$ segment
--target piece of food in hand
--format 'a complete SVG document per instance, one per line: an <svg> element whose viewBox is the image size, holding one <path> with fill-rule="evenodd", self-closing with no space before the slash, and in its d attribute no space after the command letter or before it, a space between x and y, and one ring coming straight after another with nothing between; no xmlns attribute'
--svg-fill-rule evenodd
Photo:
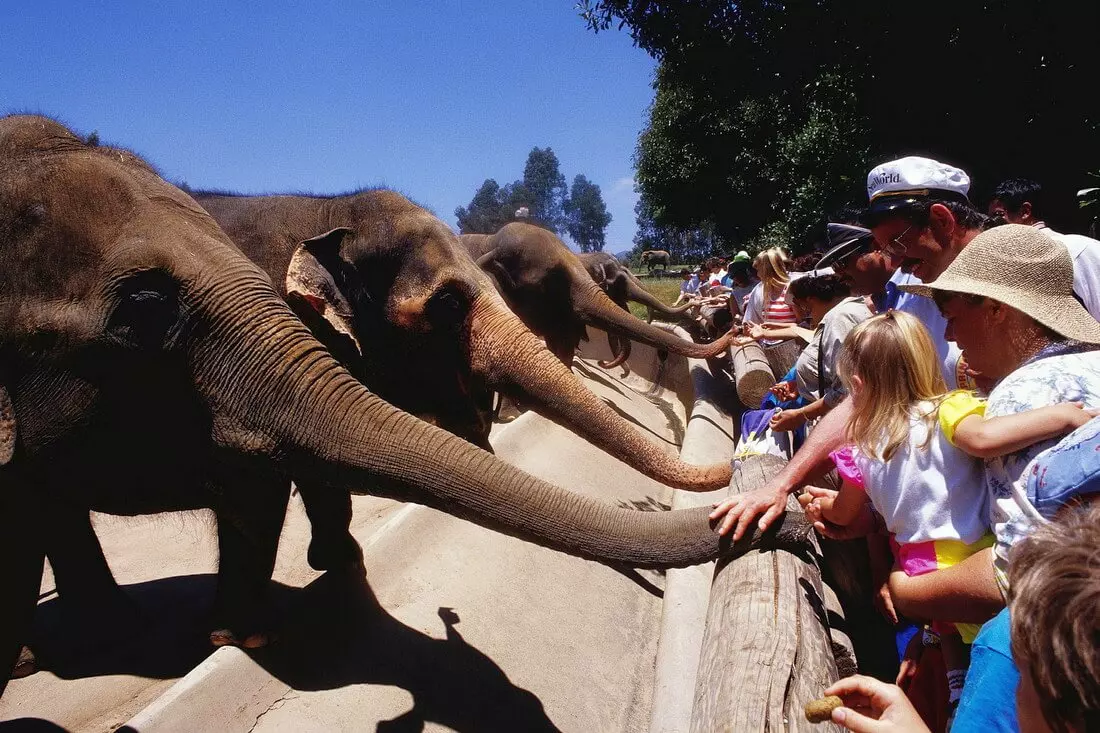
<svg viewBox="0 0 1100 733"><path fill-rule="evenodd" d="M819 723L831 720L832 711L843 706L843 700L838 696L833 695L809 702L805 706L805 714L808 721L812 723Z"/></svg>

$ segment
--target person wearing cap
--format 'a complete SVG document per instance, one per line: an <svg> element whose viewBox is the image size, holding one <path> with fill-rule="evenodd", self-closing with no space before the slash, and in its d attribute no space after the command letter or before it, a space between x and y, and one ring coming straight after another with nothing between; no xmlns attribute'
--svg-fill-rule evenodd
<svg viewBox="0 0 1100 733"><path fill-rule="evenodd" d="M881 313L896 304L898 290L890 280L894 271L885 255L876 249L871 231L863 227L839 223L828 223L827 228L830 247L816 264L815 269L832 268L849 286L853 293L870 298L876 313Z"/></svg>
<svg viewBox="0 0 1100 733"><path fill-rule="evenodd" d="M988 215L1012 223L1028 225L1038 229L1064 244L1074 261L1074 292L1091 314L1100 314L1100 241L1081 235L1063 234L1052 229L1042 220L1042 188L1039 183L1025 179L1010 179L1000 183L995 189L988 206Z"/></svg>

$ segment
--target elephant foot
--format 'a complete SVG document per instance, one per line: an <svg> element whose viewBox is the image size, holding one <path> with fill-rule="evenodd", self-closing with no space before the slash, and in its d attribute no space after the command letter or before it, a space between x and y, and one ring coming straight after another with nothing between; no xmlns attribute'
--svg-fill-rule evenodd
<svg viewBox="0 0 1100 733"><path fill-rule="evenodd" d="M230 629L225 628L213 630L210 634L210 642L214 647L233 646L248 649L253 649L265 647L272 641L268 633L260 632L244 635L238 635Z"/></svg>
<svg viewBox="0 0 1100 733"><path fill-rule="evenodd" d="M23 646L20 651L18 658L11 672L10 679L20 679L28 676L38 671L37 662L34 654L28 647Z"/></svg>
<svg viewBox="0 0 1100 733"><path fill-rule="evenodd" d="M307 555L307 561L313 569L325 572L343 573L353 576L360 576L366 573L362 551L355 539L349 533L345 533L336 540L330 539L322 540L316 537L311 541Z"/></svg>

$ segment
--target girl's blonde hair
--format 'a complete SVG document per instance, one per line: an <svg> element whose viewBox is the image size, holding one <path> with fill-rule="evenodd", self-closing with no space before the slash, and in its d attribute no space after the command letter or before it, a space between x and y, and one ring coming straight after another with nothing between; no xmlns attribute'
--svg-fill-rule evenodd
<svg viewBox="0 0 1100 733"><path fill-rule="evenodd" d="M789 282L789 276L787 270L789 259L785 251L779 247L775 247L759 252L753 260L753 265L760 276L765 296L771 297L775 291L783 289Z"/></svg>
<svg viewBox="0 0 1100 733"><path fill-rule="evenodd" d="M926 426L929 440L934 433L939 405L948 390L940 369L938 353L926 328L914 317L906 313L892 310L861 323L850 332L839 355L837 369L842 382L853 396L854 412L848 428L849 437L864 454L886 462L909 437L912 410L918 403L931 402L932 408L920 416ZM852 390L852 379L858 375L864 384L858 393Z"/></svg>

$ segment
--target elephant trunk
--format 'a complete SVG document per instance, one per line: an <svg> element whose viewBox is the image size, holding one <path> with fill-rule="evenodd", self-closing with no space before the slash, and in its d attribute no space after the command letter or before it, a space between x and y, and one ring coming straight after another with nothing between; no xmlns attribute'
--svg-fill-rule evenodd
<svg viewBox="0 0 1100 733"><path fill-rule="evenodd" d="M315 340L255 268L227 266L223 285L195 290L201 322L188 353L196 385L213 413L214 435L225 446L274 459L294 476L306 476L359 493L381 494L441 508L504 532L580 556L650 567L674 567L698 563L716 557L727 542L712 529L707 508L667 512L645 512L619 508L569 492L527 474L463 440L399 410L367 390ZM225 280L237 279L228 295ZM217 297L216 309L208 306Z"/></svg>
<svg viewBox="0 0 1100 733"><path fill-rule="evenodd" d="M573 290L573 302L578 315L588 324L688 358L707 359L716 357L724 353L729 346L735 334L731 331L709 344L699 344L682 338L644 322L619 308L587 277L583 279L576 278Z"/></svg>
<svg viewBox="0 0 1100 733"><path fill-rule="evenodd" d="M550 353L504 304L496 294L482 293L475 298L470 316L469 345L473 370L484 376L491 386L506 392L520 392L519 397L535 401L537 409L608 453L661 483L688 491L709 491L728 485L731 475L730 465L724 462L707 466L692 466L666 453L657 445L643 437L635 428L577 380L572 371Z"/></svg>
<svg viewBox="0 0 1100 733"><path fill-rule="evenodd" d="M627 292L629 300L641 303L655 311L668 316L678 317L682 315L691 307L690 303L675 307L667 304L637 284L633 280L629 280L627 286Z"/></svg>

